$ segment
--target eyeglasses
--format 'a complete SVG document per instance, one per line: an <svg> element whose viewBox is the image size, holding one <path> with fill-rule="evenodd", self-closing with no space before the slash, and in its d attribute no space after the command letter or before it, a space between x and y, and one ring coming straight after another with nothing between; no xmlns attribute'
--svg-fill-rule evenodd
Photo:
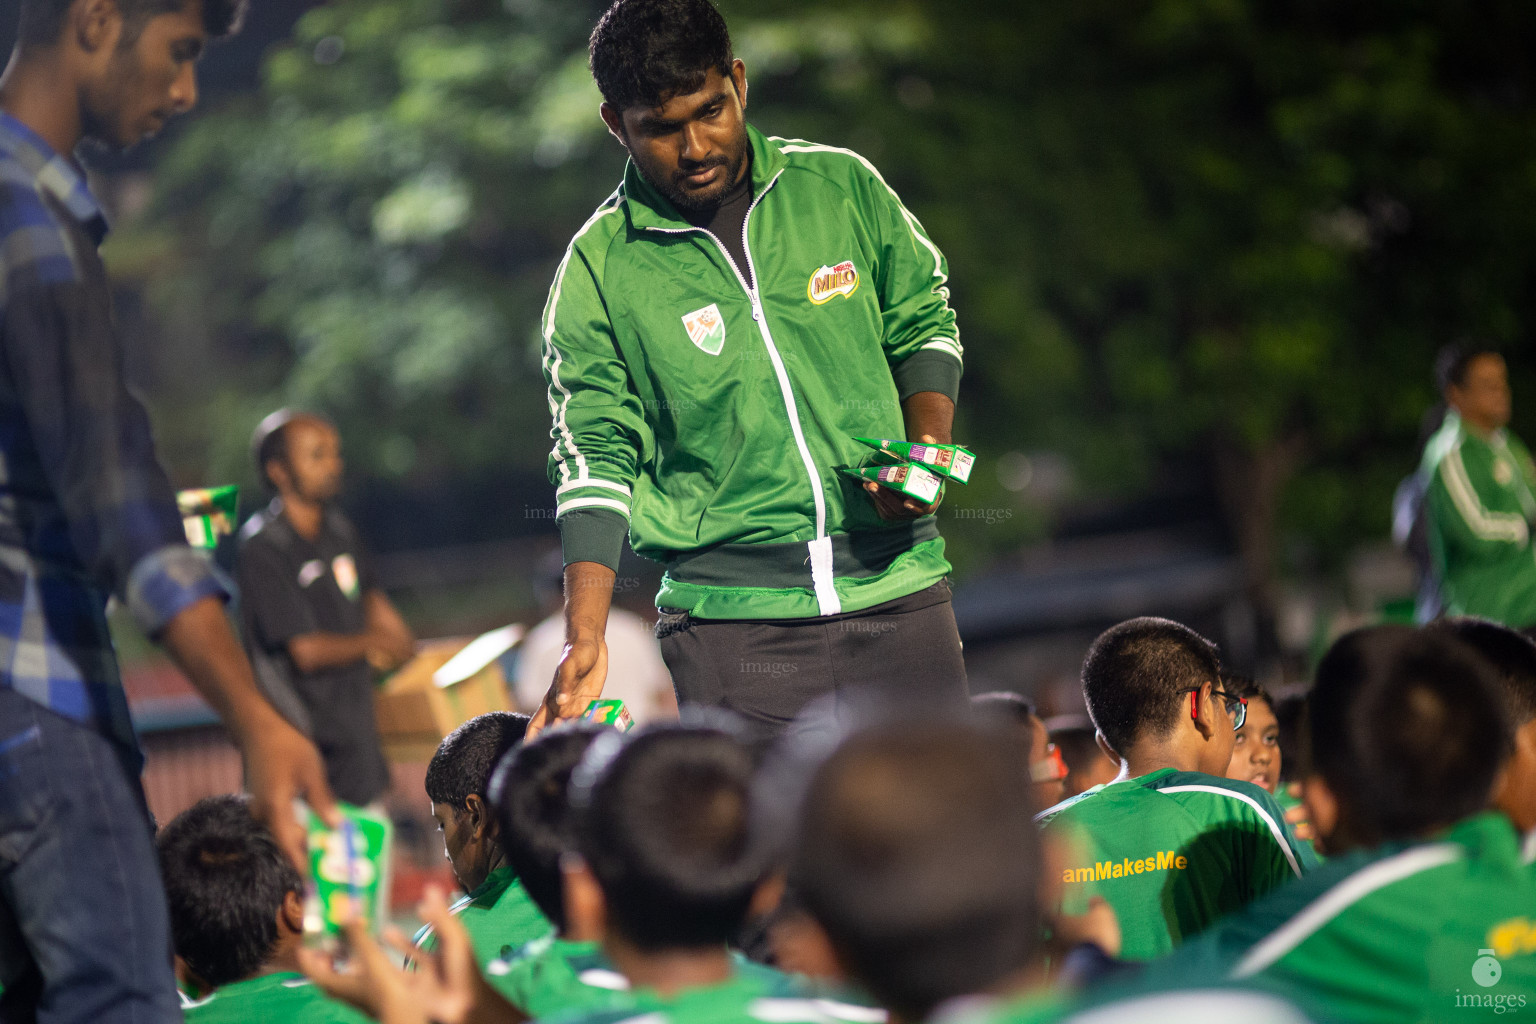
<svg viewBox="0 0 1536 1024"><path fill-rule="evenodd" d="M1030 765L1031 781L1039 783L1057 782L1065 779L1069 772L1068 768L1061 753L1056 744L1052 743L1047 746L1046 756Z"/></svg>
<svg viewBox="0 0 1536 1024"><path fill-rule="evenodd" d="M1240 730L1246 722L1247 706L1248 702L1247 698L1234 696L1220 690L1212 689L1212 696L1221 698L1229 715L1233 720L1233 727L1234 731ZM1199 708L1198 704L1199 694L1199 688L1184 688L1178 693L1192 693L1191 712L1191 719L1198 719Z"/></svg>

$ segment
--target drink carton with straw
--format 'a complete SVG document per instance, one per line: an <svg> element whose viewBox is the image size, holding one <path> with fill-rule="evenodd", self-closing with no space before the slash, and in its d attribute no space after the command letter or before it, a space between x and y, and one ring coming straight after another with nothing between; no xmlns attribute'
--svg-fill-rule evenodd
<svg viewBox="0 0 1536 1024"><path fill-rule="evenodd" d="M360 920L376 935L388 912L393 827L388 816L345 804L337 804L342 819L339 828L332 829L306 807L309 861L313 880L305 902L304 928L307 940L321 947L335 945L348 904L352 916Z"/></svg>
<svg viewBox="0 0 1536 1024"><path fill-rule="evenodd" d="M854 439L876 450L907 462L919 464L936 473L962 484L968 483L975 461L975 455L961 446L950 444L926 444L892 440L855 437Z"/></svg>
<svg viewBox="0 0 1536 1024"><path fill-rule="evenodd" d="M926 505L936 502L942 487L942 479L922 466L911 464L902 464L893 466L873 466L846 468L842 471L860 481L873 482L897 491Z"/></svg>

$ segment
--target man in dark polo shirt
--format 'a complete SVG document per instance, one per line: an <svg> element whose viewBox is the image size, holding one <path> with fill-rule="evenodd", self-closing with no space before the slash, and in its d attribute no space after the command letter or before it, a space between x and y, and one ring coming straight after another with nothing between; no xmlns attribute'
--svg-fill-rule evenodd
<svg viewBox="0 0 1536 1024"><path fill-rule="evenodd" d="M374 580L372 565L353 525L333 504L340 492L343 466L338 432L319 416L284 409L264 418L252 439L260 475L276 495L269 508L253 517L243 528L238 567L245 641L260 685L280 711L313 738L324 759L329 782L339 798L360 805L372 802L388 787L388 772L374 718L374 674L395 669L413 654L414 635Z"/></svg>

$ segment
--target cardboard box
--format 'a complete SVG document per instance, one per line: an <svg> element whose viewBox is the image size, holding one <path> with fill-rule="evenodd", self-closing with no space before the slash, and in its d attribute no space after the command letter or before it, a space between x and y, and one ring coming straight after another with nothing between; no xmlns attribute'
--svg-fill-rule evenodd
<svg viewBox="0 0 1536 1024"><path fill-rule="evenodd" d="M428 640L420 643L415 656L385 681L376 695L376 718L387 758L394 762L428 762L444 736L469 719L488 712L514 710L508 682L497 660L521 640L524 628L513 624L475 638L463 637Z"/></svg>

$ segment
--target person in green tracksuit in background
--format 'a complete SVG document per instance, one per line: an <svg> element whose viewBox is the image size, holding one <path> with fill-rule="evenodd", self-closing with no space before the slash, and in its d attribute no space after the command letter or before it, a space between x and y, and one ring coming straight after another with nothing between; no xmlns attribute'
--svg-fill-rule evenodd
<svg viewBox="0 0 1536 1024"><path fill-rule="evenodd" d="M206 798L163 827L156 840L176 953L182 966L182 1011L189 1024L245 1024L276 1020L286 1024L365 1024L368 1018L326 995L299 972L298 953L303 944L304 880L265 827L251 816L246 800L235 795Z"/></svg>
<svg viewBox="0 0 1536 1024"><path fill-rule="evenodd" d="M1082 669L1084 700L1107 754L1122 763L1119 779L1049 808L1038 816L1047 837L1063 853L1059 913L1083 915L1096 895L1108 903L1120 922L1123 960L1148 960L1161 956L1223 917L1316 865L1314 855L1287 832L1282 811L1268 792L1251 783L1224 778L1234 746L1234 731L1244 723L1244 700L1223 691L1215 646L1186 627L1164 619L1138 618L1116 625L1094 641Z"/></svg>
<svg viewBox="0 0 1536 1024"><path fill-rule="evenodd" d="M1536 467L1526 446L1507 429L1511 413L1511 397L1505 361L1496 351L1473 348L1450 348L1441 354L1437 369L1448 411L1441 427L1426 444L1420 474L1427 485L1425 504L1428 546L1448 614L1485 617L1522 630L1536 626L1536 547L1532 543L1532 523L1536 521Z"/></svg>
<svg viewBox="0 0 1536 1024"><path fill-rule="evenodd" d="M498 824L488 795L491 777L499 761L522 742L529 718L521 713L493 712L471 718L443 740L428 766L424 785L454 874L466 894L449 908L464 924L480 961L507 954L552 931L553 925L529 896L521 879L506 861L500 840ZM436 948L435 931L427 924L413 938L416 947L429 952Z"/></svg>
<svg viewBox="0 0 1536 1024"><path fill-rule="evenodd" d="M1311 697L1309 729L1312 763L1304 781L1305 800L1329 860L1312 874L1255 903L1147 972L1139 987L1173 986L1194 975L1265 988L1291 997L1318 1019L1370 1024L1471 1021L1536 1010L1536 875L1521 859L1517 834L1505 814L1485 809L1511 744L1511 723L1496 675L1485 660L1448 630L1379 626L1356 631L1338 640L1320 663Z"/></svg>
<svg viewBox="0 0 1536 1024"><path fill-rule="evenodd" d="M948 263L920 224L867 160L844 148L766 136L746 122L747 78L722 17L707 0L616 0L591 35L591 67L604 100L600 115L630 156L622 183L576 234L556 274L542 322L543 364L553 422L550 473L564 552L567 647L531 731L579 714L600 693L609 668L602 634L625 534L636 552L665 564L657 632L681 702L729 708L767 730L778 730L819 694L873 685L907 706L959 708L966 698L965 671L945 579L950 569L931 505L850 478L839 469L874 462L855 436L949 443L963 355L947 288Z"/></svg>

